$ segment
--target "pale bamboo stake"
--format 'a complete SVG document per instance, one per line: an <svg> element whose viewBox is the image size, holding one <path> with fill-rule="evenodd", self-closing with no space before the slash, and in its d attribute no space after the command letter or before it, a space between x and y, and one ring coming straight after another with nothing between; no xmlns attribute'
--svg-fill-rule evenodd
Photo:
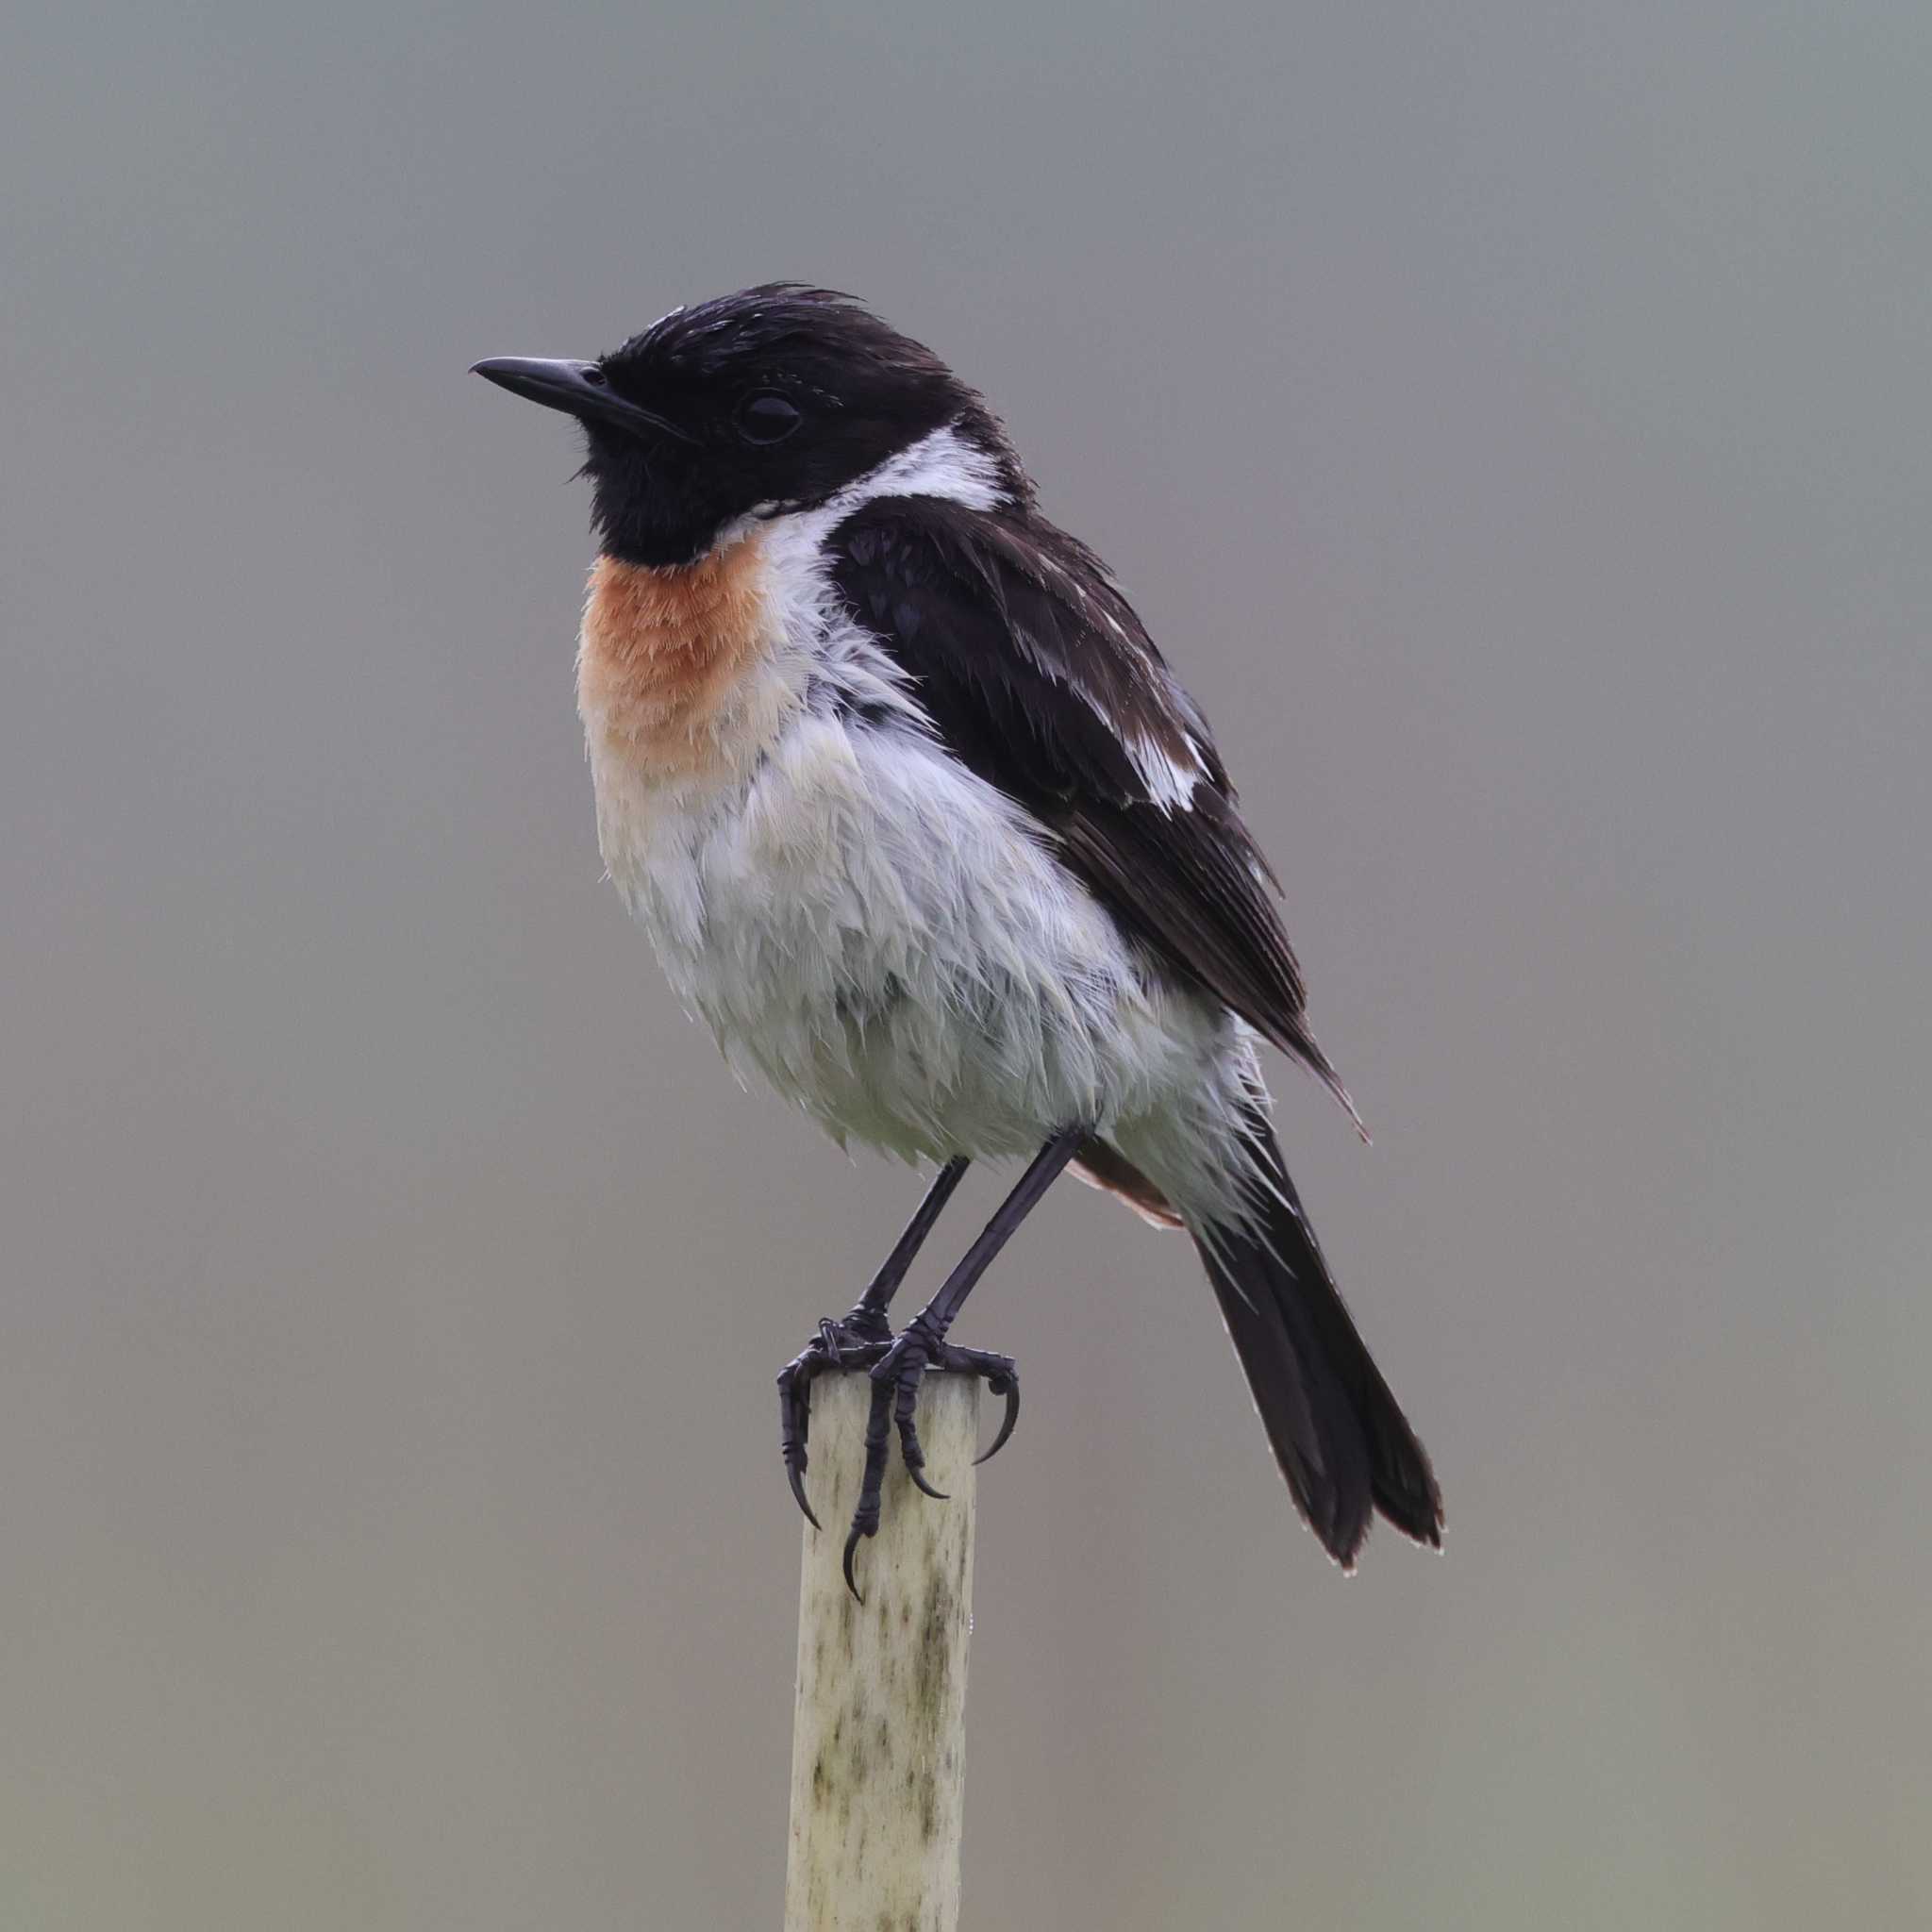
<svg viewBox="0 0 1932 1932"><path fill-rule="evenodd" d="M871 1382L862 1373L822 1375L811 1391L809 1491L824 1531L806 1526L802 1567L785 1932L956 1932L959 1905L964 1760L964 1700L971 1607L978 1383L971 1377L933 1374L924 1384L917 1413L930 1483L950 1494L944 1503L924 1497L908 1481L894 1441L878 1536L861 1544L856 1567L865 1604L854 1602L841 1575L841 1554L861 1475Z"/></svg>

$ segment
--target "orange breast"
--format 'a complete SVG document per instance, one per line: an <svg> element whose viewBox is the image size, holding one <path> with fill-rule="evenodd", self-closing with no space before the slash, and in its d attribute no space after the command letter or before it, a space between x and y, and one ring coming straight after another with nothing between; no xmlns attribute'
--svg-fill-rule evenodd
<svg viewBox="0 0 1932 1932"><path fill-rule="evenodd" d="M687 567L653 569L601 557L592 571L583 622L578 664L579 704L593 747L664 777L697 773L730 760L734 740L747 727L760 672L769 662L773 641L773 618L763 591L762 546L755 536Z"/></svg>

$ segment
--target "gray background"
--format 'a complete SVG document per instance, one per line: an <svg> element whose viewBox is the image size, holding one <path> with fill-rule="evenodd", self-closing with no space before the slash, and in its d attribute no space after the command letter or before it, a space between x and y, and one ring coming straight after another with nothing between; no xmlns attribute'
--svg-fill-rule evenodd
<svg viewBox="0 0 1932 1932"><path fill-rule="evenodd" d="M600 881L569 671L587 528L568 428L465 375L481 354L597 352L678 301L787 274L857 290L991 391L1063 519L1110 556L1211 716L1284 877L1322 1030L1378 1136L1366 1152L1310 1083L1281 1071L1284 1136L1356 1307L1445 1478L1451 1537L1440 1560L1382 1536L1345 1582L1291 1519L1189 1253L1080 1188L1060 1190L974 1305L969 1339L1024 1349L1030 1412L984 1486L967 1807L970 1927L1907 1925L1932 1918L1928 1713L1928 214L1932 28L1922 8L1665 4L1153 8L207 5L38 8L12 32L0 118L4 258L4 1294L0 1294L0 1923L10 1928L677 1928L772 1924L781 1886L797 1530L774 1448L770 1373L876 1259L919 1186L733 1086Z"/></svg>

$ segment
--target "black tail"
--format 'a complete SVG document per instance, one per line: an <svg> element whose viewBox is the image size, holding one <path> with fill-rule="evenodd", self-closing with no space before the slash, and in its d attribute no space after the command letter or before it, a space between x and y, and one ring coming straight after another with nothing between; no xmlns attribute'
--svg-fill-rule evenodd
<svg viewBox="0 0 1932 1932"><path fill-rule="evenodd" d="M1268 1125L1257 1112L1246 1136L1252 1159L1274 1197L1257 1194L1257 1209L1248 1229L1192 1229L1274 1452L1300 1510L1330 1553L1345 1568L1351 1568L1374 1509L1416 1541L1440 1547L1442 1518L1440 1494L1427 1457L1375 1366L1341 1299Z"/></svg>

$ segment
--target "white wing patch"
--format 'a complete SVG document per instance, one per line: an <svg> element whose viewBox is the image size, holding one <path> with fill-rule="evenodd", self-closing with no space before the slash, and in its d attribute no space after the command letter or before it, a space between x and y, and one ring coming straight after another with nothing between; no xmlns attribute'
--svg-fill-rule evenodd
<svg viewBox="0 0 1932 1932"><path fill-rule="evenodd" d="M1183 765L1161 746L1146 737L1128 737L1124 741L1125 748L1148 791L1150 802L1165 811L1191 809L1193 791L1206 772L1197 745L1191 734L1187 739L1189 761Z"/></svg>

